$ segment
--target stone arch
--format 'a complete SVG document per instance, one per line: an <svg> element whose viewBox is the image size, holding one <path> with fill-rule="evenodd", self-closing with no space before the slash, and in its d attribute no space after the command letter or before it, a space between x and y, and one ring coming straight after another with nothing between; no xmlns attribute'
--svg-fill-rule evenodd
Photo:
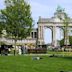
<svg viewBox="0 0 72 72"><path fill-rule="evenodd" d="M46 39L45 39L45 35L44 35L44 42L46 45L47 43L52 43L52 27L49 27L49 26L44 26L44 33L43 34L46 34L45 30L47 29L47 32L48 32L47 36L46 36ZM45 40L50 40L50 42L48 42L46 41L47 43L45 43ZM50 34L49 33L50 33ZM51 36L51 37L50 37ZM50 39L49 38L50 38Z"/></svg>
<svg viewBox="0 0 72 72"><path fill-rule="evenodd" d="M56 29L59 29L59 35L60 33L59 39L60 37L59 41L61 38L61 34L64 39L64 28L62 27L57 26Z"/></svg>

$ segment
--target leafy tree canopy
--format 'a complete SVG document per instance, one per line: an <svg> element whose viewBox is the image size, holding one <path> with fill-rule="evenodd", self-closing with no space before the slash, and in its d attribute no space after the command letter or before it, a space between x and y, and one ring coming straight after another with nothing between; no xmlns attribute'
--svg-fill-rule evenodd
<svg viewBox="0 0 72 72"><path fill-rule="evenodd" d="M5 0L6 9L2 10L1 11L1 12L3 16L4 21L6 25L6 30L9 35L11 35L11 34L16 37L25 38L28 36L31 31L32 25L32 21L33 21L31 16L30 5L24 0Z"/></svg>

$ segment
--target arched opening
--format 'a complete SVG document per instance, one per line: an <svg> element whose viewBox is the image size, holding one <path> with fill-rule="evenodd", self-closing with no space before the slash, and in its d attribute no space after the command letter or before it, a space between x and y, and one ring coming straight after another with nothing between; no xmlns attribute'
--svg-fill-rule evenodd
<svg viewBox="0 0 72 72"><path fill-rule="evenodd" d="M64 44L64 32L62 28L60 27L56 27L56 34L57 46L65 45Z"/></svg>
<svg viewBox="0 0 72 72"><path fill-rule="evenodd" d="M63 29L59 27L56 27L56 40L62 40L64 37Z"/></svg>
<svg viewBox="0 0 72 72"><path fill-rule="evenodd" d="M45 44L52 43L52 32L50 28L46 27L44 27L44 42Z"/></svg>
<svg viewBox="0 0 72 72"><path fill-rule="evenodd" d="M69 30L69 34L68 32L69 38L69 42L71 46L72 44L72 27L71 27L67 30Z"/></svg>

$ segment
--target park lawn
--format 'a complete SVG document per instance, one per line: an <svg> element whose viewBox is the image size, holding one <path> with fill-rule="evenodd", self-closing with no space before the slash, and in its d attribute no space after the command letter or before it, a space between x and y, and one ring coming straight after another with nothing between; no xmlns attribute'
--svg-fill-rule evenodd
<svg viewBox="0 0 72 72"><path fill-rule="evenodd" d="M39 60L32 60L32 56L0 56L0 72L60 72L62 70L66 72L71 71L72 71L72 57L55 57L41 56L43 59Z"/></svg>
<svg viewBox="0 0 72 72"><path fill-rule="evenodd" d="M68 56L72 56L72 52L58 52L52 51L48 51L48 54L52 54L59 55Z"/></svg>

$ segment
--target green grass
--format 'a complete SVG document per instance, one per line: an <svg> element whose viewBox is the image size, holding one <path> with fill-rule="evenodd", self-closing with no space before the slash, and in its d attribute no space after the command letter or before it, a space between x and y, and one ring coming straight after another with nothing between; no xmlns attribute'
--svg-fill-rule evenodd
<svg viewBox="0 0 72 72"><path fill-rule="evenodd" d="M68 71L72 71L72 58L70 57L54 57L42 56L43 59L39 60L32 60L32 56L0 56L0 72L58 72L62 70L63 70L67 72Z"/></svg>
<svg viewBox="0 0 72 72"><path fill-rule="evenodd" d="M72 56L72 52L58 52L52 51L48 51L48 54L52 54L65 56Z"/></svg>

